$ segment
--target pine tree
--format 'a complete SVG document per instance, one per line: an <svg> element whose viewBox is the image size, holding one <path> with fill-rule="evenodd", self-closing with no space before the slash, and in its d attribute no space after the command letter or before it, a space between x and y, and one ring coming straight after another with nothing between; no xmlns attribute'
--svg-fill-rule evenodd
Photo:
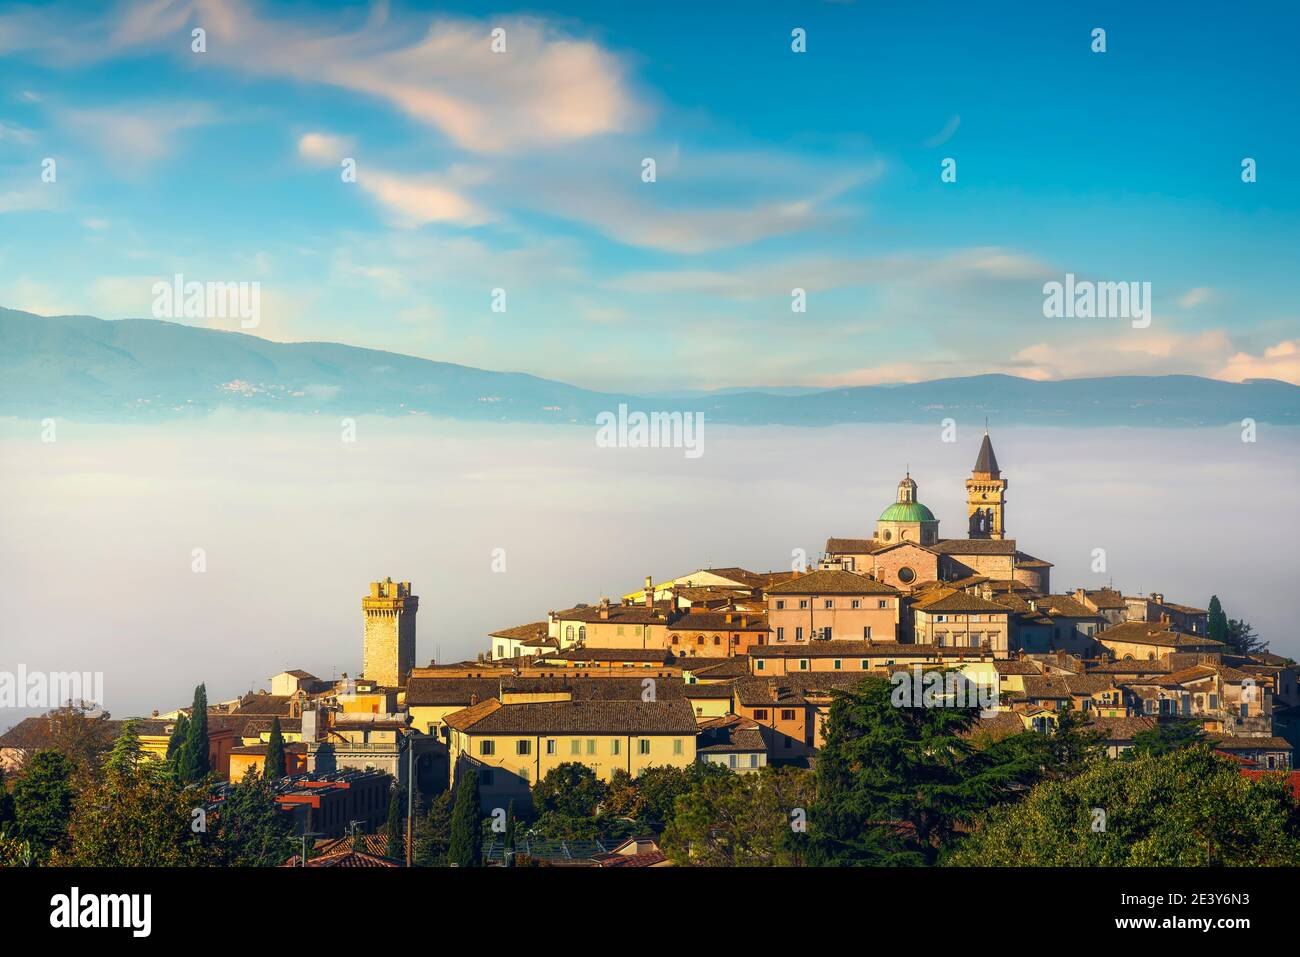
<svg viewBox="0 0 1300 957"><path fill-rule="evenodd" d="M30 843L36 859L44 861L52 851L66 846L68 825L72 810L74 792L71 781L74 766L60 751L43 750L38 752L24 765L23 774L14 787L14 806L17 823L17 837Z"/></svg>
<svg viewBox="0 0 1300 957"><path fill-rule="evenodd" d="M209 750L206 689L204 683L196 687L186 737L179 764L180 778L181 783L198 783L205 779L211 770Z"/></svg>
<svg viewBox="0 0 1300 957"><path fill-rule="evenodd" d="M386 828L387 839L385 855L393 859L403 859L405 855L403 836L403 814L400 788L395 786L392 791L388 813Z"/></svg>
<svg viewBox="0 0 1300 957"><path fill-rule="evenodd" d="M138 722L134 719L129 719L124 723L105 763L105 771L111 783L126 783L133 779L139 763L142 751L138 730Z"/></svg>
<svg viewBox="0 0 1300 957"><path fill-rule="evenodd" d="M452 818L450 846L448 852L449 863L462 867L478 866L481 862L482 844L482 819L477 770L470 766L462 771L457 788Z"/></svg>
<svg viewBox="0 0 1300 957"><path fill-rule="evenodd" d="M269 738L264 766L265 770L265 778L269 781L275 781L285 776L286 769L285 746L278 715L273 720Z"/></svg>
<svg viewBox="0 0 1300 957"><path fill-rule="evenodd" d="M414 835L415 844L414 853L415 864L424 867L446 867L448 862L453 806L453 794L449 791L445 791L432 798L426 811L418 820Z"/></svg>

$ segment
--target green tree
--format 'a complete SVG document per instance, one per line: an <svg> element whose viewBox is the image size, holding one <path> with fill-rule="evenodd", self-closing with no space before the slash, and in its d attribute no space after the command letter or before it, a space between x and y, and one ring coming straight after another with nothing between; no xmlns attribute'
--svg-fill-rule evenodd
<svg viewBox="0 0 1300 957"><path fill-rule="evenodd" d="M1217 595L1212 595L1208 606L1207 637L1212 640L1224 643L1228 642L1227 632L1228 628L1228 620Z"/></svg>
<svg viewBox="0 0 1300 957"><path fill-rule="evenodd" d="M152 780L141 776L121 775L112 782L101 782L82 789L77 798L68 826L67 850L55 852L54 862L60 865L90 867L146 867L197 866L212 863L212 855L203 842L203 833L194 829L194 810L203 802L198 793L166 778Z"/></svg>
<svg viewBox="0 0 1300 957"><path fill-rule="evenodd" d="M896 706L891 699L891 681L881 676L867 676L853 692L836 692L830 709L825 745L817 760L817 795L809 817L809 861L820 865L933 864L959 826L993 804L1015 798L1043 774L1047 765L1045 736L1025 731L977 749L967 738L978 713L976 708Z"/></svg>
<svg viewBox="0 0 1300 957"><path fill-rule="evenodd" d="M507 867L512 865L515 848L516 824L514 802L510 801L507 806L505 831L503 838L503 859Z"/></svg>
<svg viewBox="0 0 1300 957"><path fill-rule="evenodd" d="M539 816L550 812L573 818L594 818L609 790L590 768L578 762L565 762L553 768L537 782L533 790L533 804Z"/></svg>
<svg viewBox="0 0 1300 957"><path fill-rule="evenodd" d="M22 775L15 784L13 795L15 816L17 821L16 838L29 843L33 854L38 861L46 861L52 852L66 846L68 827L73 805L74 791L71 782L74 766L62 752L48 749L39 751L25 763Z"/></svg>
<svg viewBox="0 0 1300 957"><path fill-rule="evenodd" d="M215 811L215 823L211 828L215 854L222 865L236 867L277 866L284 863L294 851L288 839L292 834L292 818L279 807L270 781L250 769L242 781L233 787Z"/></svg>
<svg viewBox="0 0 1300 957"><path fill-rule="evenodd" d="M1236 619L1230 619L1227 626L1226 637L1227 644L1239 655L1249 655L1268 652L1268 642L1260 638L1250 624L1242 620Z"/></svg>
<svg viewBox="0 0 1300 957"><path fill-rule="evenodd" d="M210 772L206 687L202 683L196 687L184 745L180 753L179 768L179 778L182 783L198 783L204 780Z"/></svg>
<svg viewBox="0 0 1300 957"><path fill-rule="evenodd" d="M141 757L142 749L138 729L138 722L134 719L128 719L123 724L111 751L105 763L105 771L109 781L129 781L135 778Z"/></svg>
<svg viewBox="0 0 1300 957"><path fill-rule="evenodd" d="M462 867L479 866L482 856L482 826L483 816L481 811L478 779L478 772L475 768L468 766L462 770L456 790L454 807L452 813L448 860L450 864Z"/></svg>
<svg viewBox="0 0 1300 957"><path fill-rule="evenodd" d="M386 837L386 843L385 856L394 859L404 859L405 853L403 830L404 820L402 794L400 787L394 786L392 790L385 829Z"/></svg>
<svg viewBox="0 0 1300 957"><path fill-rule="evenodd" d="M13 797L9 792L6 784L4 767L0 765L0 831L11 825L15 822L15 815L13 803Z"/></svg>
<svg viewBox="0 0 1300 957"><path fill-rule="evenodd" d="M715 763L693 762L685 767L657 766L647 768L635 778L620 769L611 778L603 810L608 814L631 819L644 827L658 831L663 829L672 818L676 798L691 791L707 778L728 775L729 770Z"/></svg>
<svg viewBox="0 0 1300 957"><path fill-rule="evenodd" d="M663 835L665 853L678 864L717 867L787 866L798 862L801 845L799 838L815 793L814 775L810 771L789 767L765 767L759 773L703 775L689 791L676 797L673 816Z"/></svg>
<svg viewBox="0 0 1300 957"><path fill-rule="evenodd" d="M265 777L272 782L285 776L285 744L278 716L273 719L269 737L265 762Z"/></svg>
<svg viewBox="0 0 1300 957"><path fill-rule="evenodd" d="M1145 754L1158 756L1182 749L1202 741L1205 737L1201 724L1192 718L1177 716L1158 721L1152 729L1136 732L1133 736L1133 745L1124 755L1125 759L1131 760Z"/></svg>
<svg viewBox="0 0 1300 957"><path fill-rule="evenodd" d="M1042 781L1023 802L992 808L977 821L973 832L943 860L955 866L1295 866L1300 863L1300 808L1283 775L1267 775L1258 780L1247 779L1231 761L1215 756L1205 744L1160 754L1143 754L1130 761L1098 761L1074 779Z"/></svg>
<svg viewBox="0 0 1300 957"><path fill-rule="evenodd" d="M179 761L184 749L184 745L188 734L188 717L182 712L174 724L173 731L168 740L165 758L170 765L178 769Z"/></svg>
<svg viewBox="0 0 1300 957"><path fill-rule="evenodd" d="M415 845L413 852L415 863L425 867L447 867L450 844L453 809L453 797L451 791L443 791L431 799L425 812L418 820L414 835Z"/></svg>

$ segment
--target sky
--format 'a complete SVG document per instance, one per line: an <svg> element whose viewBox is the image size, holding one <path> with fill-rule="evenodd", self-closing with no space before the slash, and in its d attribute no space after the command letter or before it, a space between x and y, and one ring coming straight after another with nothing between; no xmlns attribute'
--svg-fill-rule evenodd
<svg viewBox="0 0 1300 957"><path fill-rule="evenodd" d="M586 426L457 423L423 417L360 417L355 444L341 443L334 420L224 410L198 422L152 424L61 422L58 442L35 443L28 423L0 417L0 501L20 503L1 514L0 667L44 672L101 671L107 708L117 717L179 707L202 680L213 702L262 687L280 669L302 668L324 678L359 672L362 649L361 599L373 579L410 580L418 597L417 662L463 660L488 650L491 631L545 619L547 612L635 591L649 574L660 582L704 567L789 568L798 548L815 561L829 537L868 537L907 467L945 537L966 533L965 482L977 456L983 429L962 424L949 444L937 424L832 426L821 429L709 426L705 456L689 460L677 449L598 448ZM1130 596L1160 591L1170 601L1204 608L1216 593L1230 617L1248 620L1277 653L1300 658L1292 555L1300 524L1300 486L1295 481L1300 429L1270 429L1266 442L1242 443L1234 429L1065 429L1000 426L991 435L1008 490L1006 528L1022 550L1052 563L1053 593L1111 584ZM0 708L0 730L24 715ZM203 572L195 573L193 549L203 549ZM1239 489L1248 489L1251 507L1240 507Z"/></svg>
<svg viewBox="0 0 1300 957"><path fill-rule="evenodd" d="M260 283L262 307L256 334L280 341L330 340L617 390L869 384L1001 371L1040 379L1133 373L1300 380L1300 311L1294 295L1300 216L1297 8L1291 3L1237 3L1194 14L1186 5L1106 3L587 3L524 5L129 0L115 3L0 5L0 304L47 315L151 316L153 283L166 279ZM1069 274L1094 282L1150 282L1153 320L1045 318L1043 285ZM239 320L183 319L236 330ZM793 289L805 290L806 311L793 311ZM1255 161L1255 182L1242 181L1245 158Z"/></svg>

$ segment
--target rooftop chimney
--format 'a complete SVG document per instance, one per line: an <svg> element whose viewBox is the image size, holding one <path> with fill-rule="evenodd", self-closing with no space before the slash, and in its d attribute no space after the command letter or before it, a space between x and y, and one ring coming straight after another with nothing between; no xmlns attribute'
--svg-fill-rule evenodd
<svg viewBox="0 0 1300 957"><path fill-rule="evenodd" d="M645 579L645 607L649 608L653 608L654 604L654 589L652 576L647 575Z"/></svg>

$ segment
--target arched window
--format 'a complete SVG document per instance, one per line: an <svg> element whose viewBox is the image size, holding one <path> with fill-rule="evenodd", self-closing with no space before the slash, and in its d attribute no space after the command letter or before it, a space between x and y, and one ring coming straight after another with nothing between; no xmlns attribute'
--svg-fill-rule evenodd
<svg viewBox="0 0 1300 957"><path fill-rule="evenodd" d="M581 625L578 630L578 637L580 641L585 641L586 636L586 632L585 625Z"/></svg>
<svg viewBox="0 0 1300 957"><path fill-rule="evenodd" d="M705 643L705 639L703 635L699 635L697 638L697 645L702 645Z"/></svg>
<svg viewBox="0 0 1300 957"><path fill-rule="evenodd" d="M671 644L678 646L679 642L678 636L674 635L671 640Z"/></svg>
<svg viewBox="0 0 1300 957"><path fill-rule="evenodd" d="M574 629L572 625L568 625L566 628L566 639L571 640L574 638Z"/></svg>
<svg viewBox="0 0 1300 957"><path fill-rule="evenodd" d="M716 647L721 644L720 637L716 635L713 638L713 643Z"/></svg>

